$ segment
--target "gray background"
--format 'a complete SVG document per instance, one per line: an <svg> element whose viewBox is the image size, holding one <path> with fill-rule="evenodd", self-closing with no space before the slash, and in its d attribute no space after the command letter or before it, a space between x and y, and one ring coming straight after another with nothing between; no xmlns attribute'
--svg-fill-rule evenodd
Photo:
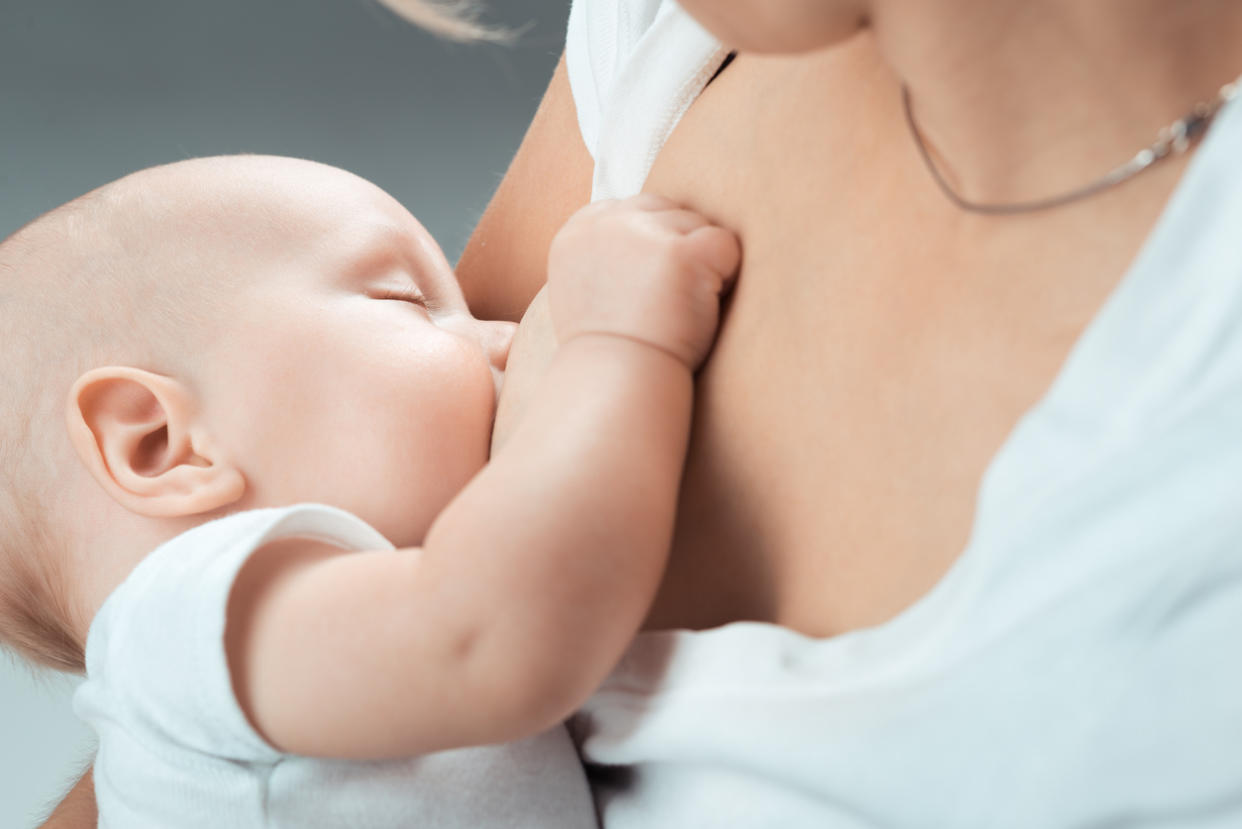
<svg viewBox="0 0 1242 829"><path fill-rule="evenodd" d="M445 45L409 26L369 0L4 0L0 35L0 238L39 214L98 185L145 166L201 155L250 152L306 157L348 169L385 187L422 220L453 259L457 256L519 142L560 52L569 0L492 0L489 20L527 28L514 47ZM89 737L71 715L69 700L74 684L53 676L40 679L0 655L0 827L32 827L80 770L90 752Z"/></svg>

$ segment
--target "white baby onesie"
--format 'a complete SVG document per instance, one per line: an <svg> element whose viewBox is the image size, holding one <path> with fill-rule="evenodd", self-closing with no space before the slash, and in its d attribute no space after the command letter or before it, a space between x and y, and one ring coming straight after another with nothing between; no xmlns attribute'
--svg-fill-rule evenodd
<svg viewBox="0 0 1242 829"><path fill-rule="evenodd" d="M237 572L257 547L282 537L311 537L354 550L393 549L383 536L354 515L328 506L305 504L233 514L187 531L153 551L107 600L91 625L86 650L87 680L75 696L75 711L97 731L100 744L93 772L102 828L121 829L296 827L368 827L514 827L579 829L595 825L593 806L576 753L563 727L511 744L461 749L392 761L335 761L287 755L269 746L248 723L233 694L223 641L228 597Z"/></svg>

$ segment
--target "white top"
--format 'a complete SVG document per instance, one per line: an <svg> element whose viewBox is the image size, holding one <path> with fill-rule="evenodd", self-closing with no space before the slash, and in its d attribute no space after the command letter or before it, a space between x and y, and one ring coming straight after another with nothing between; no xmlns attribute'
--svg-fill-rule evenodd
<svg viewBox="0 0 1242 829"><path fill-rule="evenodd" d="M595 162L592 200L622 197L638 193L657 155L680 118L710 80L728 52L676 4L657 0L574 0L567 25L566 64L582 137Z"/></svg>
<svg viewBox="0 0 1242 829"><path fill-rule="evenodd" d="M323 760L283 754L266 743L252 728L234 698L223 641L228 596L238 570L256 548L276 538L309 536L352 550L393 549L383 536L352 514L318 504L242 512L201 525L167 542L146 558L107 600L91 625L86 650L87 679L74 698L75 711L99 733L94 778L101 827L116 829L230 829L344 827L503 827L580 829L597 825L577 755L563 727L514 744L449 751L394 761L361 762Z"/></svg>
<svg viewBox="0 0 1242 829"><path fill-rule="evenodd" d="M726 827L965 827L1242 826L1242 412L1242 102L1221 113L1140 255L1075 346L1047 395L1022 418L983 477L972 535L964 553L932 592L888 624L821 641L766 624L741 623L703 632L645 633L574 723L606 829ZM621 33L613 60L597 62L607 30L596 21L649 15L651 3L635 0L576 0L568 45L570 77L587 129L627 129L629 111L615 108L648 90L680 88L676 76L647 81L625 53L703 52L697 35L681 24ZM615 168L638 163L605 135L592 141L600 162ZM626 88L600 104L579 91L620 85ZM646 157L651 133L637 136L634 155ZM645 101L652 110L668 112L667 98ZM619 196L640 187L629 178Z"/></svg>

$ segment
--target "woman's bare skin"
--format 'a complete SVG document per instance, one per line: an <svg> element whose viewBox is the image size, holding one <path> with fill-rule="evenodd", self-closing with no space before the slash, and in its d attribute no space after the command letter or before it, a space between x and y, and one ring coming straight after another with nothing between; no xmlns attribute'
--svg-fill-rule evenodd
<svg viewBox="0 0 1242 829"><path fill-rule="evenodd" d="M1022 414L1045 392L1076 339L1120 279L1176 183L1184 162L1171 162L1119 191L1055 212L1009 221L961 213L943 198L921 165L901 114L898 84L866 32L841 47L802 57L741 56L696 100L658 157L645 188L691 206L740 234L745 250L742 276L712 357L698 381L696 417L671 563L646 627L703 629L741 620L770 621L816 637L832 635L889 620L927 592L951 566L968 542L978 487L987 465ZM549 347L542 295L529 308L513 349L495 441L502 441Z"/></svg>

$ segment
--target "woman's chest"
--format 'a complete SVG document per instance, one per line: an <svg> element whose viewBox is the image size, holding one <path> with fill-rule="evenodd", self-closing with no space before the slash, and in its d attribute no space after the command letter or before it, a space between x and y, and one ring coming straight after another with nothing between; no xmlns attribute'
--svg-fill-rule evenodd
<svg viewBox="0 0 1242 829"><path fill-rule="evenodd" d="M968 544L980 477L1015 423L1046 389L1076 338L1124 269L1138 238L1094 246L1071 236L1057 250L1037 243L1048 232L997 232L952 212L920 167L900 117L898 89L864 46L799 61L739 58L691 108L656 161L645 188L679 200L738 230L744 241L744 266L711 359L697 383L696 414L671 562L647 626L705 628L743 619L776 622L815 636L882 623L928 591Z"/></svg>

